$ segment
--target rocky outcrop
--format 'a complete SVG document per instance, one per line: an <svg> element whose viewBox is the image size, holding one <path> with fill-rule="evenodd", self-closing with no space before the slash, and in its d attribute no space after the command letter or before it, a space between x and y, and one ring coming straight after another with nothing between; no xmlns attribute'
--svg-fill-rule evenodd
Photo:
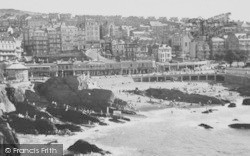
<svg viewBox="0 0 250 156"><path fill-rule="evenodd" d="M25 99L25 94L22 89L18 88L10 87L12 86L7 86L5 89L7 93L7 95L9 99L14 105L18 102L23 102Z"/></svg>
<svg viewBox="0 0 250 156"><path fill-rule="evenodd" d="M58 118L63 121L71 122L75 124L88 124L90 122L96 123L100 123L101 122L98 118L94 117L91 116L80 111L59 107L55 107L51 106L46 109L50 114Z"/></svg>
<svg viewBox="0 0 250 156"><path fill-rule="evenodd" d="M55 126L50 120L44 119L34 119L22 117L14 114L10 115L9 116L9 121L10 125L16 132L24 134L56 134L57 130Z"/></svg>
<svg viewBox="0 0 250 156"><path fill-rule="evenodd" d="M242 105L250 105L250 98L246 98L245 100L244 98Z"/></svg>
<svg viewBox="0 0 250 156"><path fill-rule="evenodd" d="M16 136L16 135L12 130L9 125L6 119L3 118L5 117L0 117L0 147L1 150L7 148L19 148L20 146L19 141ZM1 156L19 156L16 154L9 154L1 153Z"/></svg>
<svg viewBox="0 0 250 156"><path fill-rule="evenodd" d="M29 90L26 90L25 92L25 96L28 102L32 104L34 104L39 107L44 108L45 108L51 104L47 99L39 95L39 93Z"/></svg>
<svg viewBox="0 0 250 156"><path fill-rule="evenodd" d="M248 86L244 86L236 88L235 88L230 91L235 91L239 92L241 96L250 96L250 87Z"/></svg>
<svg viewBox="0 0 250 156"><path fill-rule="evenodd" d="M21 114L24 116L27 116L32 118L36 117L38 119L44 118L47 119L53 118L53 116L47 112L43 110L35 105L28 103L30 102L24 101L26 102L18 102L16 105L16 113Z"/></svg>
<svg viewBox="0 0 250 156"><path fill-rule="evenodd" d="M37 89L40 95L44 96L49 102L55 101L60 105L66 104L71 106L74 107L86 109L90 109L99 112L101 111L106 112L106 107L111 106L114 100L114 95L111 90L97 89L85 89L79 90L79 82L77 78L78 77L67 77L63 78L55 77L57 78L52 78L45 82L45 83L38 86Z"/></svg>
<svg viewBox="0 0 250 156"><path fill-rule="evenodd" d="M71 132L78 132L82 131L81 127L73 124L55 124L56 128L59 130L69 130Z"/></svg>
<svg viewBox="0 0 250 156"><path fill-rule="evenodd" d="M5 89L6 88L0 88L0 110L1 108L3 112L12 112L16 110L16 109L13 103L9 100L8 95Z"/></svg>
<svg viewBox="0 0 250 156"><path fill-rule="evenodd" d="M74 153L75 154L85 154L94 153L98 153L102 155L108 154L112 154L108 151L104 151L103 149L97 147L96 145L92 144L89 143L83 140L78 140L78 141L68 148L68 150Z"/></svg>
<svg viewBox="0 0 250 156"><path fill-rule="evenodd" d="M208 125L203 123L198 126L203 127L206 129L212 129L214 128Z"/></svg>
<svg viewBox="0 0 250 156"><path fill-rule="evenodd" d="M217 109L208 109L208 110L201 112L204 114L208 114L214 112L212 111L217 111Z"/></svg>
<svg viewBox="0 0 250 156"><path fill-rule="evenodd" d="M223 104L224 102L214 97L210 97L205 95L193 94L188 94L178 90L174 89L162 89L150 88L145 91L147 96L165 100L165 99L178 101L181 102L195 103L206 104L209 102L211 104Z"/></svg>
<svg viewBox="0 0 250 156"><path fill-rule="evenodd" d="M250 129L250 124L244 123L238 123L229 125L228 126L235 129Z"/></svg>
<svg viewBox="0 0 250 156"><path fill-rule="evenodd" d="M227 106L230 108L236 107L236 104L235 103L231 103Z"/></svg>

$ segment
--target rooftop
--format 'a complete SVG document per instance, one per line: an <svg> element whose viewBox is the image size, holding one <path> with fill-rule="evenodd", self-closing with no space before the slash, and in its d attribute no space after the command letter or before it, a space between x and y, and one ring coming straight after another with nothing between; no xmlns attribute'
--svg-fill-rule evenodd
<svg viewBox="0 0 250 156"><path fill-rule="evenodd" d="M10 65L5 69L10 70L24 70L29 68L24 65L19 63L15 63Z"/></svg>
<svg viewBox="0 0 250 156"><path fill-rule="evenodd" d="M218 37L214 37L213 36L212 41L216 42L217 41L224 41L224 39Z"/></svg>

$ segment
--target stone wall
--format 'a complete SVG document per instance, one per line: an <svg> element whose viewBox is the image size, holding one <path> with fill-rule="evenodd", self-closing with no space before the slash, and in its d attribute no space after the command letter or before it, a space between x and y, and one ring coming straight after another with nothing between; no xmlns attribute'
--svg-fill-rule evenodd
<svg viewBox="0 0 250 156"><path fill-rule="evenodd" d="M225 82L231 84L235 84L242 85L247 86L245 85L250 86L250 77L241 75L237 75L227 74L225 76Z"/></svg>

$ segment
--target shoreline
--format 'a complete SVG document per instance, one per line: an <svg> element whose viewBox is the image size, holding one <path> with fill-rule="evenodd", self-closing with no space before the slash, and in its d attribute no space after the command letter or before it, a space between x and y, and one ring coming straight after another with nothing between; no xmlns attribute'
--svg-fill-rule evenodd
<svg viewBox="0 0 250 156"><path fill-rule="evenodd" d="M137 116L129 115L128 117L132 120L123 124L115 123L108 121L108 118L105 118L105 122L109 124L106 126L97 126L89 128L85 127L83 132L78 132L71 136L49 135L47 136L43 135L39 135L38 137L40 142L44 143L48 143L49 141L58 140L58 143L64 143L64 149L67 149L71 145L75 143L79 139L85 139L91 143L93 143L106 150L110 150L111 147L107 147L98 142L98 138L109 135L109 131L114 131L122 127L129 127L134 125L137 123L141 123L144 121L151 120L150 118L152 114L156 114L159 112L166 112L166 110L177 110L178 113L182 110L186 110L183 112L188 112L200 110L205 110L209 108L216 108L221 105L198 106L198 104L191 106L183 108L184 107L170 107L166 105L158 104L153 105L147 102L148 97L144 97L140 96L142 100L140 103L136 102L138 95L129 95L119 90L134 89L137 87L146 88L160 87L164 88L166 86L166 88L172 88L177 86L180 84L179 88L183 87L188 83L178 82L174 82L164 83L158 82L160 83L149 83L146 86L145 83L138 83L132 82L128 79L124 82L118 82L112 81L107 78L107 83L102 83L104 84L102 88L107 89L111 88L111 89L117 97L128 102L135 103L136 109L139 115ZM18 134L20 139L21 143L30 142L30 140L35 140L33 139L38 136L35 135L30 135ZM200 85L210 85L207 83L201 82L203 83L198 83L198 87ZM241 97L237 94L235 94L236 97ZM219 85L218 88L224 87ZM99 79L103 81L103 78ZM224 92L228 92L225 89ZM37 143L32 141L31 143ZM112 83L110 86L110 82ZM166 101L167 103L170 101ZM160 99L155 99L158 100ZM190 104L185 104L188 105Z"/></svg>

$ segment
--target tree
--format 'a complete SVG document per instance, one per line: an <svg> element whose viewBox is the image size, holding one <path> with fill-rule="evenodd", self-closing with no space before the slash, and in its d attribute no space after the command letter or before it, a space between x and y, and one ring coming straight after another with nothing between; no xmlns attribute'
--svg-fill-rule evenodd
<svg viewBox="0 0 250 156"><path fill-rule="evenodd" d="M230 65L231 66L234 61L236 61L238 56L237 55L235 51L229 50L226 52L225 58L224 58L226 62L228 62Z"/></svg>
<svg viewBox="0 0 250 156"><path fill-rule="evenodd" d="M238 51L236 53L237 57L237 61L240 62L244 62L245 63L246 62L248 58L248 53L250 52L243 50Z"/></svg>

